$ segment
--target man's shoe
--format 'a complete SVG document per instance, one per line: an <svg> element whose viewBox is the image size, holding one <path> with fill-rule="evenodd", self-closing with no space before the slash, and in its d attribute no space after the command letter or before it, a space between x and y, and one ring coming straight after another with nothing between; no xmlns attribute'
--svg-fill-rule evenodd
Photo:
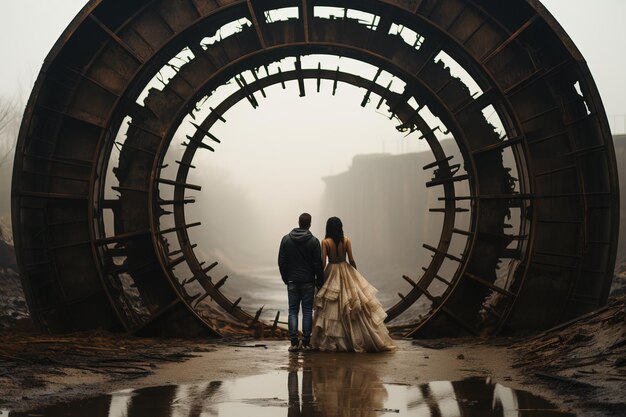
<svg viewBox="0 0 626 417"><path fill-rule="evenodd" d="M314 349L312 345L308 344L304 345L303 345L301 350L304 352L309 352L314 351Z"/></svg>
<svg viewBox="0 0 626 417"><path fill-rule="evenodd" d="M297 345L293 345L293 343L288 349L289 352L298 352L300 350L300 346L296 344Z"/></svg>

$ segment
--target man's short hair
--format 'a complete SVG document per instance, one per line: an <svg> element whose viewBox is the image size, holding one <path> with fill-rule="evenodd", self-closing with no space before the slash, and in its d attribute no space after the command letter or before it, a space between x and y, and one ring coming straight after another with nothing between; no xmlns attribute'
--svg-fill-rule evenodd
<svg viewBox="0 0 626 417"><path fill-rule="evenodd" d="M299 227L302 228L306 229L310 228L311 224L311 220L312 218L310 214L306 213L302 213L299 217Z"/></svg>

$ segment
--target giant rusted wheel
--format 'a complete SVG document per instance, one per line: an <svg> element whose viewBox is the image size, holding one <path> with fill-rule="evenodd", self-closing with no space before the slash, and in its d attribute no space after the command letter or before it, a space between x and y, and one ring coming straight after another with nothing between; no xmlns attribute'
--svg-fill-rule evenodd
<svg viewBox="0 0 626 417"><path fill-rule="evenodd" d="M214 282L210 275L219 259L202 262L187 231L200 223L186 217L185 206L195 201L188 194L201 188L187 182L197 152L215 151L221 141L210 132L215 123L225 123L227 110L243 99L256 108L258 95L273 84L297 83L301 95L306 94L304 79L329 80L334 84L345 83L364 89L363 106L384 104L398 121L397 128L425 138L432 151L432 179L426 186L441 188L441 207L430 210L444 219L439 242L423 242L432 255L429 266L416 265L407 281L407 292L388 312L391 321L424 296L431 308L406 334L412 336L474 334L493 334L503 329L522 330L542 329L591 310L606 303L615 260L619 216L617 170L609 128L598 92L583 58L561 28L537 0L336 0L332 1L194 0L92 0L69 26L44 63L25 113L16 154L12 193L14 238L25 291L33 318L41 328L56 332L100 327L166 334L173 327L188 335L204 330L219 335L218 325L199 308L206 301L244 327L258 325L260 312L248 314L219 291L226 278ZM377 68L369 78L343 69L305 65L302 58L319 55L348 57ZM173 138L192 125L195 133L187 137L186 149L175 167L166 162ZM204 101L225 84L239 86L216 105L202 112ZM445 129L455 138L458 154L447 154L436 133ZM439 272L444 262L455 262L454 274L444 278ZM381 73L403 85L400 91L379 80ZM464 250L453 254L450 242L462 238ZM459 212L468 215L467 227L459 227ZM278 9L288 14L289 19L271 19ZM466 74L460 78L452 66ZM229 36L218 36L227 27Z"/></svg>

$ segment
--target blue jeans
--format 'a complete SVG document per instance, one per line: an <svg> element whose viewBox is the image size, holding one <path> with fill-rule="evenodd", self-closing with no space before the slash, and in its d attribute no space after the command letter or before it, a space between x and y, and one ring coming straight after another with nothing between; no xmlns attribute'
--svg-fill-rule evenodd
<svg viewBox="0 0 626 417"><path fill-rule="evenodd" d="M303 344L309 345L312 329L312 315L314 294L315 288L314 283L288 283L288 301L289 305L288 326L289 336L292 344L298 344L298 324L300 304L302 304L302 309L303 317L302 322Z"/></svg>

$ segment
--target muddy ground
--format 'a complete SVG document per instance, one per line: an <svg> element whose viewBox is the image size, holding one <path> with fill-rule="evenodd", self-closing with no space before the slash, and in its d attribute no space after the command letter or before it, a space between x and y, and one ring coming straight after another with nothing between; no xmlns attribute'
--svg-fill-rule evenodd
<svg viewBox="0 0 626 417"><path fill-rule="evenodd" d="M6 374L0 380L0 390L4 397L0 409L17 411L31 409L43 405L125 389L176 384L191 384L206 381L221 381L248 376L263 374L288 368L294 355L288 353L286 341L267 341L227 342L169 340L165 346L163 340L110 338L99 335L93 340L98 348L90 357L88 349L74 348L75 336L66 344L60 338L25 339L22 346L29 346L26 353L12 352L12 356L21 360L2 360ZM489 377L511 388L528 390L552 400L563 410L573 409L577 404L566 402L546 387L529 385L522 369L511 367L517 355L506 347L477 343L473 340L437 341L433 348L426 348L405 340L398 341L399 349L396 353L372 354L299 353L301 360L308 360L317 366L335 368L339 367L356 368L375 379L389 384L412 385L433 381L456 381L471 377ZM111 368L112 372L94 366L104 366L100 352L119 358L128 357L124 365L130 364L138 368ZM78 366L69 360L76 351L81 353ZM11 343L19 342L21 337L13 336ZM157 357L164 354L169 360L161 360Z"/></svg>
<svg viewBox="0 0 626 417"><path fill-rule="evenodd" d="M45 405L131 388L227 380L285 369L292 365L294 357L288 353L286 341L267 340L151 339L99 332L58 336L42 335L30 328L27 307L18 288L20 279L10 271L3 275L0 287L0 358L0 410L30 410ZM298 361L335 369L339 366L366 371L384 383L414 385L432 381L457 381L472 377L485 377L511 388L528 391L552 401L561 411L570 411L580 416L625 416L626 412L626 327L624 319L626 267L617 270L615 288L608 306L556 329L529 338L463 339L419 341L398 340L399 351L389 354L347 354L299 353Z"/></svg>
<svg viewBox="0 0 626 417"><path fill-rule="evenodd" d="M300 353L300 360L307 360L319 366L358 368L389 384L417 384L433 381L458 381L470 377L488 377L510 388L528 391L552 401L561 411L569 411L581 416L623 416L626 409L624 394L626 390L626 329L624 323L624 302L623 297L604 309L570 325L529 339L519 340L500 338L486 341L475 339L431 340L427 342L400 340L398 352L382 354L350 354ZM40 334L4 329L0 334L0 410L28 410L44 405L130 388L226 380L286 369L294 357L287 353L287 341L146 339L100 332L60 336L44 336Z"/></svg>

